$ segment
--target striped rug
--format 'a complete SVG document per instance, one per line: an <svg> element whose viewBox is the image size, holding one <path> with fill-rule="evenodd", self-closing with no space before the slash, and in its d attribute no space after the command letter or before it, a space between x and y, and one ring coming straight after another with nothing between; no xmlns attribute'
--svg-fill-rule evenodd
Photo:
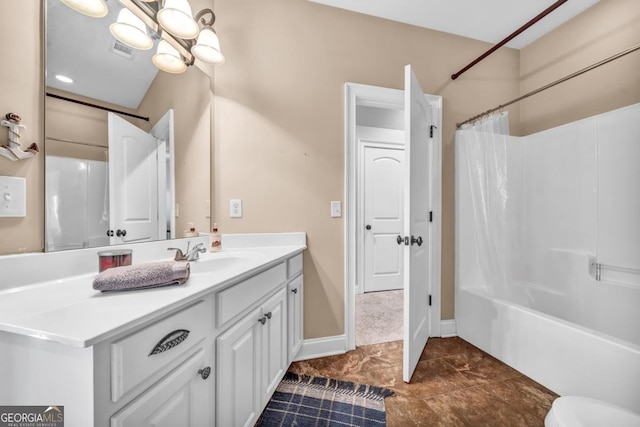
<svg viewBox="0 0 640 427"><path fill-rule="evenodd" d="M391 390L375 386L319 377L303 376L287 372L268 404L257 423L257 427L294 426L298 427L317 426L348 426L385 427L386 419L384 404L384 398L394 394Z"/></svg>

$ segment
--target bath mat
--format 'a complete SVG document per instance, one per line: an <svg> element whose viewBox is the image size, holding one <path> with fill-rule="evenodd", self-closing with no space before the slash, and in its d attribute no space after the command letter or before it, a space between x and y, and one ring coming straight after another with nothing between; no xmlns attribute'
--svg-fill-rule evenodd
<svg viewBox="0 0 640 427"><path fill-rule="evenodd" d="M364 426L381 427L386 426L386 417L384 405L384 398L394 394L391 390L375 386L319 377L314 377L287 372L256 424L259 427L290 426L302 427L313 426Z"/></svg>

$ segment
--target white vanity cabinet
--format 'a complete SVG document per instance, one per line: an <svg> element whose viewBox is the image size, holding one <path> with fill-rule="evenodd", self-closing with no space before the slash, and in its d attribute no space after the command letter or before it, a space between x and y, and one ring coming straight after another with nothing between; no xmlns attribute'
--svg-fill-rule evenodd
<svg viewBox="0 0 640 427"><path fill-rule="evenodd" d="M87 279L81 277L52 285L50 293L57 297L60 288L67 299L75 292L81 295L67 305L41 311L50 314L34 327L34 319L15 309L17 320L24 318L31 321L19 330L7 311L11 306L6 303L0 334L0 405L64 405L66 427L142 427L146 426L219 427L252 426L266 405L300 347L302 340L302 252L303 241L293 248L264 249L265 261L247 270L237 269L233 275L194 273L185 287L126 293L99 294L87 289ZM26 301L29 295L18 296Z"/></svg>
<svg viewBox="0 0 640 427"><path fill-rule="evenodd" d="M288 366L287 347L287 298L283 280L279 289L256 309L252 310L231 328L217 338L217 426L252 426L278 385Z"/></svg>
<svg viewBox="0 0 640 427"><path fill-rule="evenodd" d="M202 367L205 363L205 349L199 349L195 354L191 355L149 391L145 393L111 417L111 427L202 426L211 425L210 411L213 406L213 397L210 391L211 387L203 378L211 372Z"/></svg>
<svg viewBox="0 0 640 427"><path fill-rule="evenodd" d="M155 384L110 417L110 427L181 426L208 426L213 418L214 379L211 373L214 367L211 334L213 330L213 319L210 298L205 298L145 328L109 343L111 401L116 402L129 394L134 394L137 387L158 372L164 376Z"/></svg>
<svg viewBox="0 0 640 427"><path fill-rule="evenodd" d="M304 293L303 276L299 275L294 279L289 282L288 287L288 329L288 362L290 364L298 353L302 345L303 339L303 298Z"/></svg>

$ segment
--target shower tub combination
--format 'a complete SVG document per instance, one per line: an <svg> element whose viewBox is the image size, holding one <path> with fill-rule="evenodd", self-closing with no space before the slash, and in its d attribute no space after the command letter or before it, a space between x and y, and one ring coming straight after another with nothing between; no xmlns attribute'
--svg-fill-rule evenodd
<svg viewBox="0 0 640 427"><path fill-rule="evenodd" d="M561 395L578 395L604 400L640 413L640 211L640 108L639 104L524 137L515 137L469 131L458 131L456 137L456 318L459 336Z"/></svg>

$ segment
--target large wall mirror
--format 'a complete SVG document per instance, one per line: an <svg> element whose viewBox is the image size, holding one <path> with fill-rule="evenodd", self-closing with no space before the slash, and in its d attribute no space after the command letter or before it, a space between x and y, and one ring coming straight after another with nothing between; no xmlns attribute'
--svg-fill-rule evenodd
<svg viewBox="0 0 640 427"><path fill-rule="evenodd" d="M106 1L110 13L101 18L88 17L69 8L59 0L46 0L45 175L45 251L54 251L183 237L184 230L192 224L197 231L209 231L211 123L211 86L209 77L194 65L181 74L170 74L158 70L150 61L156 49L136 50L120 43L110 34L109 25L115 22L122 7L117 0ZM159 40L155 34L150 34L156 46Z"/></svg>

